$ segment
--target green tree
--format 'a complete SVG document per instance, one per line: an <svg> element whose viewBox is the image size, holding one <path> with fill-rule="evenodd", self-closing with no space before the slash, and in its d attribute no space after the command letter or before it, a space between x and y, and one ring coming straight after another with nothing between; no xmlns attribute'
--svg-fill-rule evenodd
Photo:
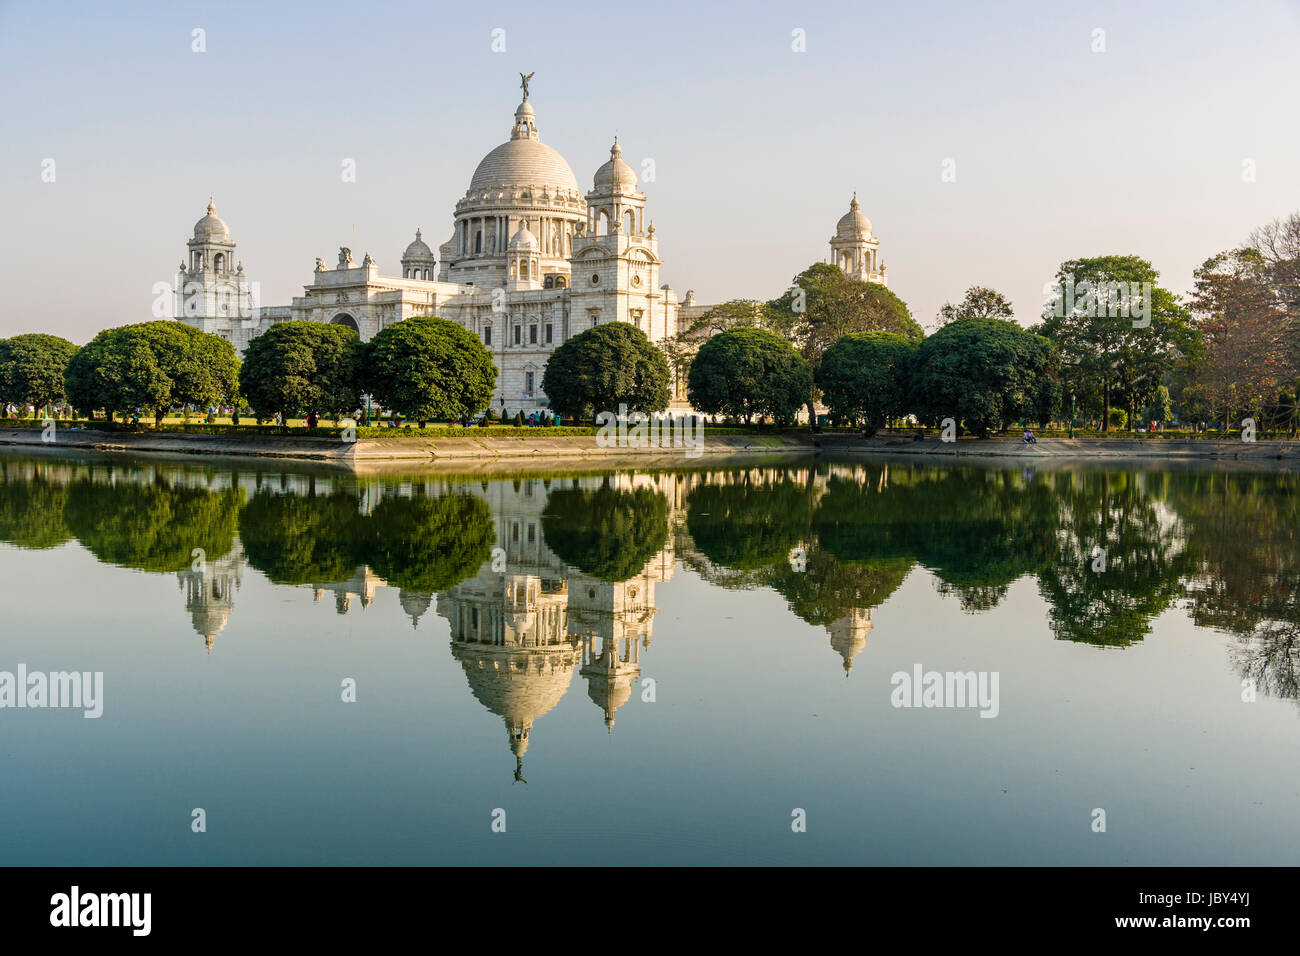
<svg viewBox="0 0 1300 956"><path fill-rule="evenodd" d="M670 375L666 358L639 329L625 322L613 321L596 327L570 339L554 351L545 368L542 386L554 410L560 415L586 417L601 411L616 411L625 403L630 410L649 413L665 409L668 404Z"/></svg>
<svg viewBox="0 0 1300 956"><path fill-rule="evenodd" d="M1166 423L1172 420L1173 416L1172 402L1168 386L1160 385L1157 389L1151 401L1143 411L1143 417L1148 422Z"/></svg>
<svg viewBox="0 0 1300 956"><path fill-rule="evenodd" d="M434 317L416 317L392 324L380 331L366 346L363 379L364 386L383 407L421 423L431 420L452 420L477 414L490 403L497 372L492 356L475 335L454 322Z"/></svg>
<svg viewBox="0 0 1300 956"><path fill-rule="evenodd" d="M68 364L79 347L58 336L35 333L20 335L0 342L0 403L13 402L21 407L30 404L38 410L47 405L64 402L66 398L65 377Z"/></svg>
<svg viewBox="0 0 1300 956"><path fill-rule="evenodd" d="M731 418L742 418L748 423L753 416L769 416L781 423L792 421L809 393L812 383L808 364L785 339L769 331L751 327L742 327L715 335L703 344L691 365L688 383L688 397L693 407L709 414L721 414Z"/></svg>
<svg viewBox="0 0 1300 956"><path fill-rule="evenodd" d="M1014 321L1014 310L1009 300L996 290L979 286L972 286L967 289L963 299L959 304L946 303L940 310L937 317L940 326L965 319L974 318L984 318Z"/></svg>
<svg viewBox="0 0 1300 956"><path fill-rule="evenodd" d="M159 320L102 331L72 356L66 369L65 384L68 399L78 409L128 412L138 408L160 422L171 407L181 405L207 406L238 401L239 360L232 345L223 339L174 320Z"/></svg>
<svg viewBox="0 0 1300 956"><path fill-rule="evenodd" d="M902 415L907 411L908 381L917 347L903 335L886 332L866 332L844 336L826 351L818 374L818 383L833 419L864 423L868 434L874 434L891 419Z"/></svg>
<svg viewBox="0 0 1300 956"><path fill-rule="evenodd" d="M790 339L808 363L815 380L826 350L845 335L870 331L883 331L897 333L914 342L920 342L925 333L915 321L905 303L881 284L851 279L838 267L825 263L816 263L794 278L790 289L769 304L769 323L771 328ZM815 407L817 395L815 390L808 395L807 406L811 426L816 424Z"/></svg>
<svg viewBox="0 0 1300 956"><path fill-rule="evenodd" d="M1017 421L1050 418L1052 405L1059 396L1052 368L1053 343L1010 322L993 319L971 319L949 324L925 340L917 351L910 383L910 408L925 423L935 425L950 417L980 438Z"/></svg>
<svg viewBox="0 0 1300 956"><path fill-rule="evenodd" d="M1043 323L1034 330L1054 341L1059 349L1062 374L1066 387L1083 396L1097 396L1104 430L1109 427L1109 410L1118 400L1133 418L1167 376L1184 363L1194 359L1199 349L1199 336L1191 324L1191 315L1172 293L1156 284L1160 275L1148 261L1132 255L1073 259L1062 263L1057 275L1057 292L1045 307Z"/></svg>
<svg viewBox="0 0 1300 956"><path fill-rule="evenodd" d="M240 373L240 391L259 420L271 417L277 411L288 417L309 414L339 416L352 413L359 407L364 348L356 333L346 326L313 321L292 321L276 324L249 343Z"/></svg>

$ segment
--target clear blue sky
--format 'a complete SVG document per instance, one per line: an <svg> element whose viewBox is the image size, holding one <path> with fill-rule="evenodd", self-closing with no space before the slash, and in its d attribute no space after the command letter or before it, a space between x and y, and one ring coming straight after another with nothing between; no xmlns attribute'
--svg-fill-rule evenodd
<svg viewBox="0 0 1300 956"><path fill-rule="evenodd" d="M82 343L102 327L149 319L153 283L170 280L211 193L266 304L284 304L309 281L317 255L333 264L339 244L373 254L388 275L419 225L434 248L451 233L452 212L481 156L508 137L521 72L536 71L532 92L542 139L562 152L586 188L616 132L632 165L654 158L658 180L643 185L660 238L664 281L705 301L774 297L807 264L827 257L827 241L855 189L881 240L893 287L923 324L972 283L992 286L1012 298L1022 323L1036 320L1044 285L1064 258L1132 252L1153 260L1168 287L1184 293L1196 265L1269 219L1300 209L1300 54L1300 2L1042 3L609 3L599 3L528 4L148 2L114 5L0 1L0 75L5 89L0 157L0 277L5 281L0 336L42 329ZM191 30L205 29L207 53L191 53ZM341 182L343 159L356 159L357 182ZM506 53L491 51L494 28L506 30ZM791 51L794 29L806 30L806 53ZM940 181L946 158L956 160L956 183ZM56 182L40 181L46 158L55 159ZM1106 53L1092 53L1095 28L1104 29ZM1242 182L1243 161L1255 162L1256 182Z"/></svg>

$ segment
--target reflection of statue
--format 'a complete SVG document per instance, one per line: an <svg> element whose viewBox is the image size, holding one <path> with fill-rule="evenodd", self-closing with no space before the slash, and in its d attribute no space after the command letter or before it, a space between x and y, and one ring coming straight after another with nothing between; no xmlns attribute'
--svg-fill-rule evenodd
<svg viewBox="0 0 1300 956"><path fill-rule="evenodd" d="M342 269L350 268L354 265L349 247L339 247L338 268Z"/></svg>
<svg viewBox="0 0 1300 956"><path fill-rule="evenodd" d="M529 83L535 74L535 71L527 74L520 73L521 79L521 86L523 90L523 100L527 101L529 93Z"/></svg>

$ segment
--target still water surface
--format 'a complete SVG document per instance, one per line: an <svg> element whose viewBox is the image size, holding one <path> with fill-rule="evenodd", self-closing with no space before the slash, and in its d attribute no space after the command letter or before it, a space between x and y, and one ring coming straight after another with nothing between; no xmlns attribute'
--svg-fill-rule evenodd
<svg viewBox="0 0 1300 956"><path fill-rule="evenodd" d="M1221 470L1009 470L910 462L723 466L643 473L367 477L267 463L181 464L54 454L0 454L0 671L103 671L103 717L85 720L79 710L0 708L0 862L11 864L719 863L1294 864L1300 846L1300 523L1297 474ZM893 675L919 670L997 676L996 717L972 707L898 707ZM206 833L192 832L193 809L206 812Z"/></svg>

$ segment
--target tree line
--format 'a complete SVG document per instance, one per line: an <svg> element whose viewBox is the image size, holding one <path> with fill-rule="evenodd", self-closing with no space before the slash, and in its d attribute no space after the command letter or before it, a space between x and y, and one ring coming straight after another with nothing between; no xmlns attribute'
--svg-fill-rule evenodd
<svg viewBox="0 0 1300 956"><path fill-rule="evenodd" d="M608 322L571 338L553 351L541 385L557 414L582 419L607 410L663 411L677 390L699 411L738 422L794 423L803 411L815 428L819 402L835 423L855 424L870 434L891 423L935 425L950 417L965 431L982 437L1017 423L1096 422L1103 431L1144 421L1231 423L1249 416L1264 430L1296 431L1300 367L1300 212L1257 229L1243 246L1212 255L1194 272L1194 288L1185 300L1162 286L1153 264L1133 254L1077 258L1061 263L1038 321L1023 328L1005 295L977 285L939 311L939 328L928 336L903 301L882 285L854 280L832 264L817 263L800 273L782 295L770 301L734 300L712 308L657 345L629 323ZM489 408L498 373L491 355L474 334L444 318L418 317L392 324L365 344L348 328L303 320L277 324L251 342L242 364L229 342L175 321L155 321L106 330L81 348L55 336L33 334L0 341L0 401L39 408L64 402L84 412L151 415L158 423L172 407L247 406L256 418L349 415L368 394L385 409L417 422L470 418Z"/></svg>

